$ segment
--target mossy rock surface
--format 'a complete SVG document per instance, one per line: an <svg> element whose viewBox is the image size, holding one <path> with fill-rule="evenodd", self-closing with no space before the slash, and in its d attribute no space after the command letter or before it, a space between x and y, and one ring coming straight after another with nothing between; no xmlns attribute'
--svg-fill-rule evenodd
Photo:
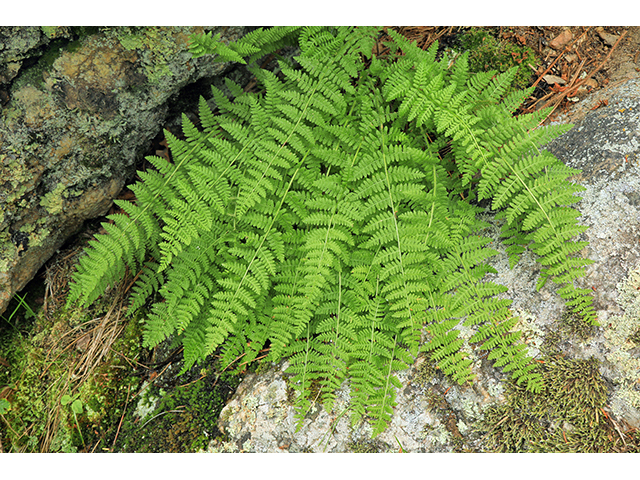
<svg viewBox="0 0 640 480"><path fill-rule="evenodd" d="M213 78L227 69L227 64L214 64L207 58L193 59L188 51L189 34L203 32L203 27L119 27L99 29L41 29L37 27L2 27L0 39L11 39L0 58L0 82L6 95L0 119L0 313L4 312L11 297L27 283L44 263L86 220L105 214L135 169L168 119L171 100L187 86L204 78ZM245 31L244 27L217 28L227 40L238 39ZM16 71L3 76L2 69L15 67Z"/></svg>

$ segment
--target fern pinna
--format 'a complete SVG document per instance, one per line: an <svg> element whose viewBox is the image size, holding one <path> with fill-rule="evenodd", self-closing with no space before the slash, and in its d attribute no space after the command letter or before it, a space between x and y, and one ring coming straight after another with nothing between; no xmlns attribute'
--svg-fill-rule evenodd
<svg viewBox="0 0 640 480"><path fill-rule="evenodd" d="M541 389L541 377L514 327L517 320L509 311L510 300L496 298L507 289L484 279L493 270L485 261L497 253L480 234L477 200L488 198L504 222L503 233L512 265L526 247L536 252L543 267L543 276L563 285L559 291L570 308L590 322L596 322L590 296L573 283L589 261L576 255L586 243L571 240L583 230L572 207L581 188L566 179L575 173L538 146L565 131L565 127L536 128L546 112L514 117L513 113L529 91L502 96L515 72L469 74L465 56L436 58L437 44L425 51L389 30L400 53L384 60L371 55L378 28L277 27L257 30L235 44L223 45L207 35L192 38L193 55L219 53L218 60L255 59L293 41L301 50L294 63L280 60L280 75L250 65L264 92L246 94L241 87L226 79L227 93L214 88L215 115L201 98L199 128L184 117L184 140L166 132L174 163L155 157L148 158L157 170L139 174L143 180L132 186L137 202L116 201L126 214L114 215L79 263L68 301L91 302L129 270L137 273L129 313L150 302L145 328L145 346L152 347L170 337L184 346L185 370L217 351L226 365L251 361L268 347L268 362L288 358L300 421L316 399L331 409L337 388L348 378L351 386L353 420L369 415L374 421L374 436L382 431L392 415L398 381L393 373L409 366L420 351L427 351L445 373L461 384L472 379L474 365L458 332L461 324L476 329L471 339L515 380L533 391Z"/></svg>

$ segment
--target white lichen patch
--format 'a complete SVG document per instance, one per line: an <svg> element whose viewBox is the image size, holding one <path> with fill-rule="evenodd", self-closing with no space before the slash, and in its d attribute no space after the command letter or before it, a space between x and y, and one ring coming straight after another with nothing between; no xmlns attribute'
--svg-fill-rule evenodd
<svg viewBox="0 0 640 480"><path fill-rule="evenodd" d="M452 387L445 397L450 406L462 414L467 420L474 421L480 419L482 415L481 401L478 394L470 388L464 388Z"/></svg>
<svg viewBox="0 0 640 480"><path fill-rule="evenodd" d="M142 393L140 397L136 407L135 414L139 419L144 420L149 414L155 410L162 396L151 395L148 388L149 384L146 380L143 384L141 389ZM160 394L162 395L164 391L160 390Z"/></svg>
<svg viewBox="0 0 640 480"><path fill-rule="evenodd" d="M467 433L470 428L464 421L461 420L457 422L457 427L459 431L462 435L466 435L464 434Z"/></svg>
<svg viewBox="0 0 640 480"><path fill-rule="evenodd" d="M629 407L640 409L640 392L636 388L640 381L640 357L630 351L637 346L628 338L640 329L640 266L630 273L627 279L618 285L618 303L624 311L624 315L615 315L609 316L604 327L605 344L607 349L606 360L615 366L615 375L611 379L616 385L611 403L615 413L625 418L632 423L636 420L640 423L640 412L629 412Z"/></svg>
<svg viewBox="0 0 640 480"><path fill-rule="evenodd" d="M501 399L504 395L505 389L504 384L494 379L489 379L486 385L486 389L488 393L491 397Z"/></svg>
<svg viewBox="0 0 640 480"><path fill-rule="evenodd" d="M544 333L539 324L536 317L530 313L525 311L514 310L512 313L519 318L513 330L521 332L521 340L528 348L529 355L534 358L540 355L540 351L544 341Z"/></svg>
<svg viewBox="0 0 640 480"><path fill-rule="evenodd" d="M640 323L639 319L640 315L640 266L630 273L626 281L618 285L619 297L619 302L621 307L624 308L626 315L633 317L636 321L636 323Z"/></svg>
<svg viewBox="0 0 640 480"><path fill-rule="evenodd" d="M429 433L428 438L436 445L445 445L450 443L451 435L447 430L443 424L437 423Z"/></svg>

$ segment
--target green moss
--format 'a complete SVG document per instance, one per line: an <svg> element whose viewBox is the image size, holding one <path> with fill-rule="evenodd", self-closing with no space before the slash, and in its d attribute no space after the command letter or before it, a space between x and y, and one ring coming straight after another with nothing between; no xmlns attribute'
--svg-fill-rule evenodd
<svg viewBox="0 0 640 480"><path fill-rule="evenodd" d="M516 45L508 41L500 40L489 30L478 28L473 28L461 36L460 41L463 50L469 50L469 64L470 70L476 72L492 70L496 70L501 73L514 66L518 66L518 72L511 87L507 90L506 95L510 92L528 87L531 83L532 70L529 65L535 69L539 61L534 52L530 47Z"/></svg>
<svg viewBox="0 0 640 480"><path fill-rule="evenodd" d="M550 356L561 354L561 350L559 345L563 338L563 336L558 329L554 328L546 332L541 348L541 352L545 355Z"/></svg>
<svg viewBox="0 0 640 480"><path fill-rule="evenodd" d="M209 441L220 435L217 425L220 412L240 382L240 376L227 372L217 375L213 369L201 371L204 377L190 383L185 378L185 385L177 387L166 392L159 401L155 409L143 419L137 418L132 414L128 416L122 430L118 450L128 452L194 452L206 448ZM158 391L158 387L152 386L150 395Z"/></svg>
<svg viewBox="0 0 640 480"><path fill-rule="evenodd" d="M109 295L86 310L60 308L56 310L50 308L46 315L33 299L44 297L44 282L30 285L28 298L33 297L29 304L36 314L30 322L25 322L24 313L20 312L13 319L17 329L4 322L0 327L0 355L7 363L0 371L0 390L7 388L11 408L0 423L0 433L4 450L15 452L70 452L109 449L113 440L128 397L137 390L139 378L131 375L132 365L140 356L141 332L136 318L127 322L108 352L87 377L75 370L83 353L75 341L84 333L90 332L97 320L106 314L113 300ZM61 406L61 397L68 393L82 402L84 411L75 418L69 406Z"/></svg>
<svg viewBox="0 0 640 480"><path fill-rule="evenodd" d="M493 426L489 431L487 438L489 447L492 451L501 453L514 452L523 452L528 451L532 443L539 440L543 435L543 429L539 419L509 405L490 406L485 413L484 422L487 426Z"/></svg>
<svg viewBox="0 0 640 480"><path fill-rule="evenodd" d="M418 359L417 367L414 376L414 381L420 385L424 386L428 384L432 381L435 376L437 372L436 363L428 357L424 357Z"/></svg>
<svg viewBox="0 0 640 480"><path fill-rule="evenodd" d="M559 320L560 330L566 335L573 335L583 342L589 339L595 333L595 326L591 325L575 314L565 311Z"/></svg>
<svg viewBox="0 0 640 480"><path fill-rule="evenodd" d="M598 362L594 360L569 360L559 356L549 358L540 366L545 382L545 388L537 395L511 383L505 404L491 406L486 411L482 422L487 448L496 452L602 452L637 451L638 443L622 441L615 427L606 414L607 388L599 372Z"/></svg>
<svg viewBox="0 0 640 480"><path fill-rule="evenodd" d="M377 442L367 441L361 442L355 442L347 444L347 450L353 453L380 453L381 449L379 444Z"/></svg>

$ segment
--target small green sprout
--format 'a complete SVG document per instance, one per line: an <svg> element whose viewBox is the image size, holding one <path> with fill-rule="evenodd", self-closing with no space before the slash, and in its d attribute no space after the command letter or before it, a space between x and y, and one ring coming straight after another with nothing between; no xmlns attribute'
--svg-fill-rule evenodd
<svg viewBox="0 0 640 480"><path fill-rule="evenodd" d="M77 415L82 413L83 409L83 405L80 399L74 399L69 395L66 394L61 397L61 404L64 406L71 404L71 409L74 416L75 422L83 444L84 446L85 444L79 424L77 419Z"/></svg>
<svg viewBox="0 0 640 480"><path fill-rule="evenodd" d="M0 402L0 414L2 414L3 415L11 410L11 403L6 399L1 397Z"/></svg>
<svg viewBox="0 0 640 480"><path fill-rule="evenodd" d="M25 318L32 318L36 316L36 315L31 308L25 301L26 295L22 298L17 292L14 297L17 298L19 303L10 315L7 320L3 315L2 317L8 324L16 330L18 330L16 326L12 323L12 319L16 314L21 305L25 308Z"/></svg>

